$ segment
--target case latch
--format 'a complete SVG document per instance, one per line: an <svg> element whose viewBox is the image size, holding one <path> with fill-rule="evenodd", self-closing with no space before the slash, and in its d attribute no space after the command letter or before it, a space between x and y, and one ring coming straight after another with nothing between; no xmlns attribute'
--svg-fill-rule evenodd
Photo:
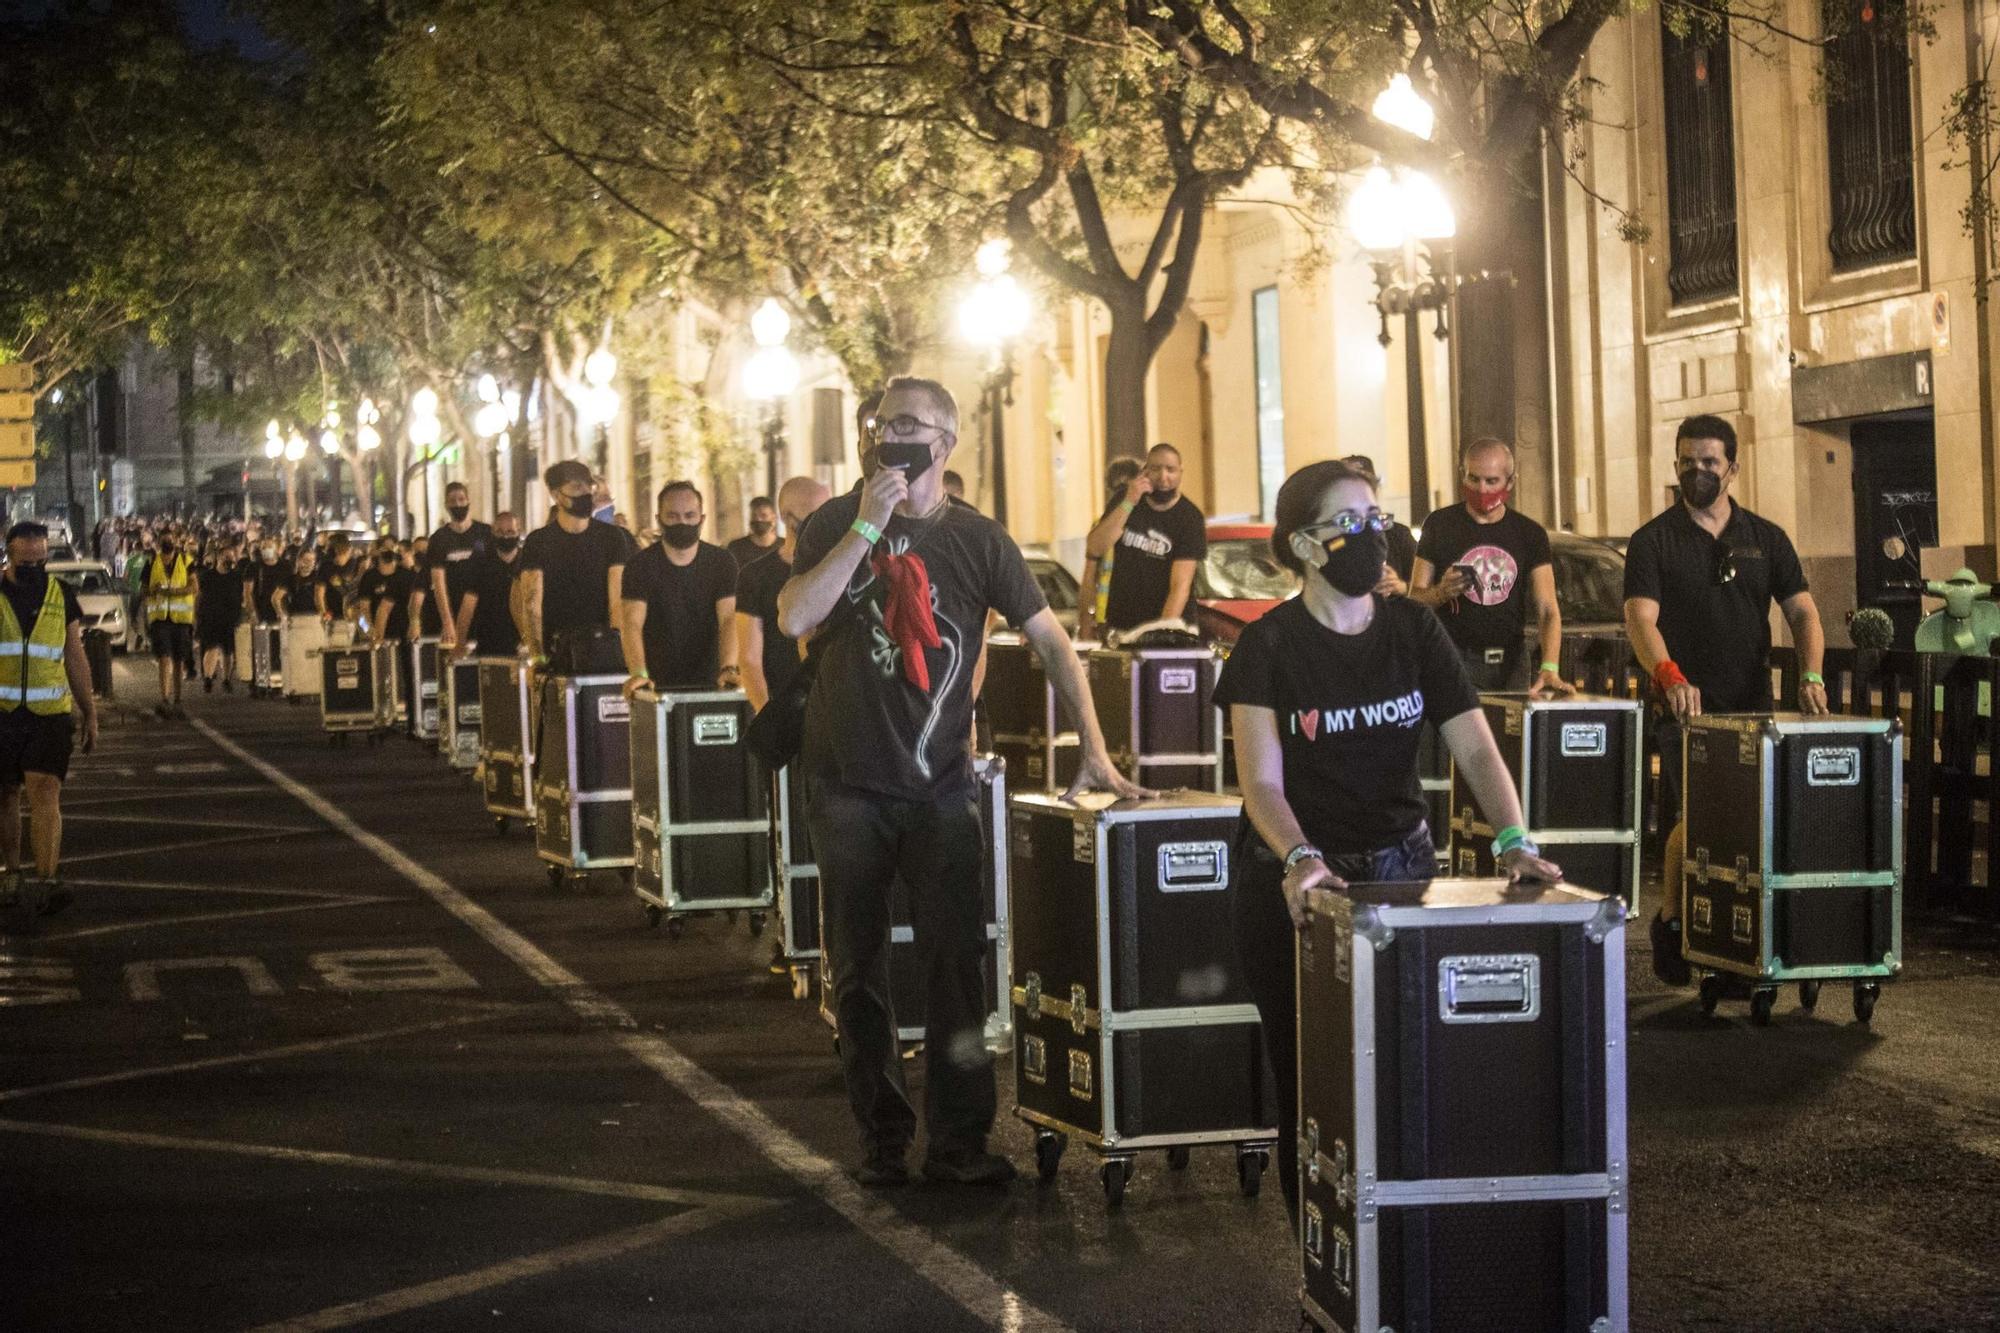
<svg viewBox="0 0 2000 1333"><path fill-rule="evenodd" d="M1071 986L1069 1021L1072 1032L1080 1037L1087 1032L1089 1024L1089 1012L1087 1004L1087 990L1080 982Z"/></svg>
<svg viewBox="0 0 2000 1333"><path fill-rule="evenodd" d="M1318 1183L1320 1176L1318 1153L1319 1133L1316 1119L1308 1118L1305 1123L1300 1150L1302 1157L1305 1161L1308 1181L1312 1183Z"/></svg>

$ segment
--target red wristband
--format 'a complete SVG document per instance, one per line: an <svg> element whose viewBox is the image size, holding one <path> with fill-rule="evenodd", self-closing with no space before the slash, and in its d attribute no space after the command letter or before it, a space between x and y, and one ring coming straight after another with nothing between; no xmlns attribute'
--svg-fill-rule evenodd
<svg viewBox="0 0 2000 1333"><path fill-rule="evenodd" d="M1652 680L1662 694L1667 693L1672 687L1689 683L1678 665L1669 659L1658 664L1652 673Z"/></svg>

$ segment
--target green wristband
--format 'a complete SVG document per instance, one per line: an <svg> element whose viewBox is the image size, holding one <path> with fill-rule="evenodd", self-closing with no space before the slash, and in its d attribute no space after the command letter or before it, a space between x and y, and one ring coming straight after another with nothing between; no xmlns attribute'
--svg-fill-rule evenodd
<svg viewBox="0 0 2000 1333"><path fill-rule="evenodd" d="M1540 670L1547 673L1560 676L1560 668L1558 663L1549 661L1545 661L1540 664Z"/></svg>
<svg viewBox="0 0 2000 1333"><path fill-rule="evenodd" d="M1120 508L1124 513L1128 515L1136 511L1136 502L1128 500L1120 503Z"/></svg>
<svg viewBox="0 0 2000 1333"><path fill-rule="evenodd" d="M1526 830L1520 825L1514 823L1497 831L1493 843L1496 855L1503 855L1517 847L1524 845L1527 841Z"/></svg>
<svg viewBox="0 0 2000 1333"><path fill-rule="evenodd" d="M1824 679L1821 673L1812 671L1801 672L1802 683L1824 685Z"/></svg>
<svg viewBox="0 0 2000 1333"><path fill-rule="evenodd" d="M883 535L881 529L863 519L857 519L851 526L851 530L863 536L866 541L872 546L880 541Z"/></svg>

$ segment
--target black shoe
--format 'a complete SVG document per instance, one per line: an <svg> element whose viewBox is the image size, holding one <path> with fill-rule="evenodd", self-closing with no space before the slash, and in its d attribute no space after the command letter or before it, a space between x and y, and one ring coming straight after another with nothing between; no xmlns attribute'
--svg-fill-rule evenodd
<svg viewBox="0 0 2000 1333"><path fill-rule="evenodd" d="M926 1157L923 1167L925 1179L940 1183L980 1186L1002 1186L1017 1178L1016 1168L1007 1158L988 1152L981 1147L933 1149Z"/></svg>
<svg viewBox="0 0 2000 1333"><path fill-rule="evenodd" d="M1692 969L1682 954L1683 935L1681 922L1677 919L1671 923L1655 915L1649 929L1653 973L1662 983L1671 987L1684 987L1692 982Z"/></svg>
<svg viewBox="0 0 2000 1333"><path fill-rule="evenodd" d="M877 1147L871 1150L854 1177L861 1186L874 1189L898 1187L909 1184L910 1174L904 1148Z"/></svg>
<svg viewBox="0 0 2000 1333"><path fill-rule="evenodd" d="M205 693L213 693L215 682L213 677L204 676L203 680L204 690Z"/></svg>
<svg viewBox="0 0 2000 1333"><path fill-rule="evenodd" d="M170 720L172 716L172 709L170 705L164 701L154 707L154 713L162 720Z"/></svg>
<svg viewBox="0 0 2000 1333"><path fill-rule="evenodd" d="M55 916L67 908L74 900L73 894L58 881L50 881L39 914L45 917Z"/></svg>
<svg viewBox="0 0 2000 1333"><path fill-rule="evenodd" d="M223 681L223 688L225 693L234 693L234 681L233 677L225 677Z"/></svg>

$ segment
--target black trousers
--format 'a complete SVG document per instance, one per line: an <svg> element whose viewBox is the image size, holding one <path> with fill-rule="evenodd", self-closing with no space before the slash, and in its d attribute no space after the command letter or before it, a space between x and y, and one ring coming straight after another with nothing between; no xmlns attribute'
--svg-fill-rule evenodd
<svg viewBox="0 0 2000 1333"><path fill-rule="evenodd" d="M1264 1049L1273 1074L1277 1099L1277 1152L1279 1180L1295 1233L1298 1225L1298 1101L1295 930L1283 899L1283 865L1245 818L1240 827L1232 860L1234 929L1239 965L1259 1012ZM1399 844L1371 853L1331 856L1327 862L1333 873L1349 883L1432 879L1435 874L1434 848L1428 825L1421 825Z"/></svg>
<svg viewBox="0 0 2000 1333"><path fill-rule="evenodd" d="M832 984L845 1083L865 1147L900 1150L913 1139L918 1121L906 1088L890 986L891 890L899 874L911 893L915 941L925 993L925 1123L931 1149L983 1146L994 1119L996 1100L993 1060L984 1043L986 938L981 898L980 823L971 794L928 801L898 800L831 782L814 781L809 802L809 821L825 902L822 930L832 958Z"/></svg>

